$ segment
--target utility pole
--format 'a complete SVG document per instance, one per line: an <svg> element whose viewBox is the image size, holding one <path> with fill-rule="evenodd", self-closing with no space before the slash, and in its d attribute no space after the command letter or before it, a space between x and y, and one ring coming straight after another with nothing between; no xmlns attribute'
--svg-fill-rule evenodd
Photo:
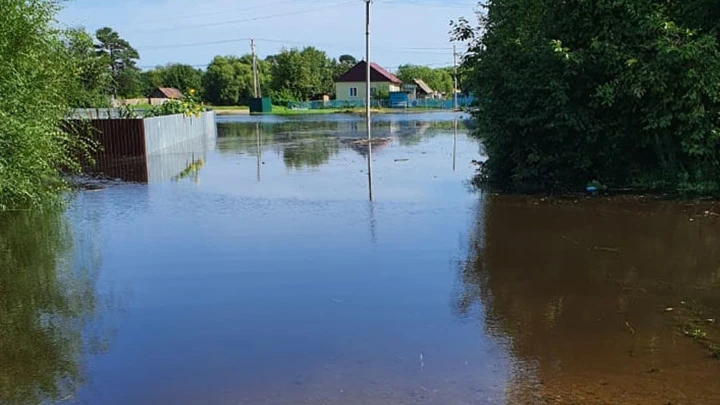
<svg viewBox="0 0 720 405"><path fill-rule="evenodd" d="M257 67L257 60L256 56L254 39L251 39L250 42L251 43L252 59L253 82L254 88L254 97L257 98L259 97L259 83Z"/></svg>
<svg viewBox="0 0 720 405"><path fill-rule="evenodd" d="M369 192L369 198L371 202L373 199L372 176L372 143L371 120L371 110L370 106L371 96L371 79L370 44L370 8L372 0L366 0L366 117L367 131L368 153L368 170Z"/></svg>
<svg viewBox="0 0 720 405"><path fill-rule="evenodd" d="M454 98L454 110L457 111L458 109L458 71L457 58L456 45L453 45L453 49L454 69L454 90L453 94Z"/></svg>

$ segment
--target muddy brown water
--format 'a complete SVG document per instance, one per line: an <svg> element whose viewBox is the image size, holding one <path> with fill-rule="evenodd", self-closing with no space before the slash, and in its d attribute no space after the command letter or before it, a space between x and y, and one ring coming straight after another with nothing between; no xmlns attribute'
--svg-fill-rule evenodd
<svg viewBox="0 0 720 405"><path fill-rule="evenodd" d="M375 202L367 202L367 151L351 141L364 135L362 119L357 117L291 118L221 117L218 139L199 150L173 150L151 184L102 183L102 188L80 192L65 212L15 213L0 216L0 403L166 404L720 404L720 361L711 357L720 340L720 209L714 205L665 202L648 199L549 199L488 195L468 186L482 149L461 124L456 135L452 113L377 117L375 133L389 142L373 151Z"/></svg>
<svg viewBox="0 0 720 405"><path fill-rule="evenodd" d="M717 316L720 304L720 223L711 205L690 205L631 198L563 200L494 196L487 199L479 213L471 257L463 269L459 311L470 315L475 307L484 308L481 318L486 332L504 341L523 366L512 387L509 403L626 404L711 404L720 401L719 363L707 347L718 342ZM695 327L708 335L701 342L685 335Z"/></svg>

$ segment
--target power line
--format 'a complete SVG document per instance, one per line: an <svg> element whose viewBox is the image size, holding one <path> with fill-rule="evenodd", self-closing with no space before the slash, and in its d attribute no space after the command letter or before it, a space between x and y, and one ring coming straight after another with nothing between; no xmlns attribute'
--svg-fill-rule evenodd
<svg viewBox="0 0 720 405"><path fill-rule="evenodd" d="M214 45L233 43L247 42L251 39L248 37L244 38L237 38L222 40L188 43L171 44L155 46L142 46L137 48L144 51L168 49ZM444 54L452 49L452 46L449 44L445 46L429 47L374 47L374 49L399 52L410 53L437 54ZM255 42L261 42L310 46L320 46L343 47L350 48L358 45L335 43L309 43L309 41L301 41L274 39L255 38Z"/></svg>
<svg viewBox="0 0 720 405"><path fill-rule="evenodd" d="M293 3L296 4L298 0L283 0L285 1L272 2L253 7L244 6L240 8L235 7L227 9L218 10L207 13L200 13L188 14L173 16L163 16L163 20L170 20L174 21L190 19L195 19L199 17L204 17L220 15L226 15L229 13L239 11L243 11L272 8L280 5ZM136 21L138 23L143 23L158 22L157 18L152 19Z"/></svg>
<svg viewBox="0 0 720 405"><path fill-rule="evenodd" d="M355 3L355 1L348 1L340 3L332 4L308 9L262 16L233 20L200 24L161 29L143 30L139 30L135 32L142 33L162 32L179 31L189 29L194 29L230 25L239 23L264 20L291 16L295 16L299 14L305 14L323 10L326 10L331 7L341 7Z"/></svg>

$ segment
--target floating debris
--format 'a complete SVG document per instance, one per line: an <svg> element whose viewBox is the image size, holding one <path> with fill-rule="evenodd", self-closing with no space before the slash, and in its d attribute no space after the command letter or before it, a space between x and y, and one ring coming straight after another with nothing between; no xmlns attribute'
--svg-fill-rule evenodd
<svg viewBox="0 0 720 405"><path fill-rule="evenodd" d="M614 253L620 253L620 249L616 248L606 247L601 246L597 246L593 248L593 250L598 251Z"/></svg>

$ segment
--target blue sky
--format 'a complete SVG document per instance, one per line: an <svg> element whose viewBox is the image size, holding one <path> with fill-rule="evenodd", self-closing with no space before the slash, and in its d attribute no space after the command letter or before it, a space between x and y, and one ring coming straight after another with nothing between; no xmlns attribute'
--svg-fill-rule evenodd
<svg viewBox="0 0 720 405"><path fill-rule="evenodd" d="M333 58L348 52L360 59L364 56L365 9L364 0L123 0L119 1L97 0L70 0L58 17L61 24L74 27L81 26L91 31L106 25L114 28L140 52L141 58L139 65L144 68L178 62L204 67L216 55L244 54L250 51L248 38L256 38L257 52L262 57L276 53L283 48L314 46L325 51ZM449 42L449 22L461 16L472 18L478 0L374 0L372 7L372 42L371 59L392 70L401 64L408 63L442 66L452 66L452 46Z"/></svg>

